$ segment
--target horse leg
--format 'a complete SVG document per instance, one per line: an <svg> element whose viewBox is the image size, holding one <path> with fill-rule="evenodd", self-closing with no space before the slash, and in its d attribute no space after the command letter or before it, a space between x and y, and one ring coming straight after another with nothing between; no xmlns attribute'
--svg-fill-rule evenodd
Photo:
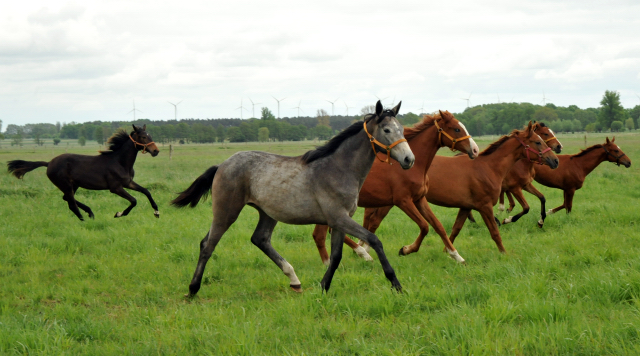
<svg viewBox="0 0 640 356"><path fill-rule="evenodd" d="M411 245L403 246L399 251L399 255L407 255L418 251L425 237L428 233L429 229L429 225L420 213L413 201L400 201L397 206L409 217L417 224L420 229L419 235L415 241Z"/></svg>
<svg viewBox="0 0 640 356"><path fill-rule="evenodd" d="M341 261L345 234L336 228L332 228L331 237L331 256L329 265L327 270L321 281L321 287L323 291L328 292L333 276Z"/></svg>
<svg viewBox="0 0 640 356"><path fill-rule="evenodd" d="M499 198L499 205L498 209L501 211L505 211L504 200L505 191L503 190L501 190Z"/></svg>
<svg viewBox="0 0 640 356"><path fill-rule="evenodd" d="M567 191L563 191L564 195L564 199L563 204L555 208L551 209L550 209L545 213L548 215L554 214L555 213L565 208L566 204Z"/></svg>
<svg viewBox="0 0 640 356"><path fill-rule="evenodd" d="M375 232L380 225L382 221L388 214L393 207L394 206L388 206L384 207L374 208L369 208L365 209L364 220L363 226L369 231L375 234ZM364 241L360 240L359 245L363 247L366 253L368 253L370 246Z"/></svg>
<svg viewBox="0 0 640 356"><path fill-rule="evenodd" d="M271 238L273 230L277 224L276 220L268 216L262 209L255 207L259 213L259 222L251 238L251 242L261 250L277 265L290 280L290 287L295 291L299 293L302 292L301 284L292 266L275 250L271 244ZM342 241L340 241L340 245L342 245Z"/></svg>
<svg viewBox="0 0 640 356"><path fill-rule="evenodd" d="M358 224L352 219L345 215L344 217L340 217L334 222L330 226L335 229L348 234L366 242L376 253L381 264L386 277L391 283L393 288L394 288L400 292L402 288L393 269L390 264L383 249L383 246L377 236ZM333 240L334 238L332 233L332 257L333 255ZM340 243L344 240L341 235L335 239L340 238Z"/></svg>
<svg viewBox="0 0 640 356"><path fill-rule="evenodd" d="M506 192L507 197L509 201L509 208L506 210L508 214L510 212L515 208L515 203L512 194L512 192L508 190Z"/></svg>
<svg viewBox="0 0 640 356"><path fill-rule="evenodd" d="M499 231L498 226L493 215L493 208L484 206L479 211L490 233L492 238L496 244L501 253L506 253L505 249L504 249Z"/></svg>
<svg viewBox="0 0 640 356"><path fill-rule="evenodd" d="M81 214L76 201L74 197L73 191L74 190L70 189L68 191L64 191L63 200L67 201L69 209L82 221L84 221L84 219L82 215Z"/></svg>
<svg viewBox="0 0 640 356"><path fill-rule="evenodd" d="M234 201L233 197L226 197L227 199L219 199L219 201L224 201L224 203L214 204L213 210L214 218L209 231L205 237L201 240L199 257L195 271L191 282L189 286L189 293L185 296L190 298L196 295L200 288L203 275L206 265L222 236L236 220L244 205L242 201Z"/></svg>
<svg viewBox="0 0 640 356"><path fill-rule="evenodd" d="M121 186L114 188L110 189L111 192L123 198L128 200L130 203L129 207L128 207L122 212L117 212L114 217L117 218L128 215L128 214L137 204L137 202L135 198L127 192L126 192L122 186Z"/></svg>
<svg viewBox="0 0 640 356"><path fill-rule="evenodd" d="M322 261L325 266L328 266L330 262L329 256L326 247L326 235L328 231L329 227L326 225L315 225L315 227L312 235L320 256Z"/></svg>
<svg viewBox="0 0 640 356"><path fill-rule="evenodd" d="M546 217L546 211L545 209L546 199L542 193L535 188L532 184L531 182L523 187L524 190L538 197L541 203L541 212L540 219L537 223L539 228L543 227L544 221Z"/></svg>
<svg viewBox="0 0 640 356"><path fill-rule="evenodd" d="M528 213L530 209L530 208L522 192L522 188L516 188L511 191L516 200L519 202L523 209L523 211L519 213L514 216L510 216L504 219L503 223L501 224L506 224L510 223L515 222L524 215Z"/></svg>
<svg viewBox="0 0 640 356"><path fill-rule="evenodd" d="M467 218L471 211L470 209L459 209L456 219L453 226L452 231L449 237L449 241L450 240L452 244L462 228ZM446 249L445 247L445 252L447 252Z"/></svg>
<svg viewBox="0 0 640 356"><path fill-rule="evenodd" d="M418 201L417 208L420 213L433 228L436 232L441 238L450 257L459 263L465 263L465 260L460 256L447 235L444 228L431 209L425 196Z"/></svg>
<svg viewBox="0 0 640 356"><path fill-rule="evenodd" d="M148 199L151 205L154 210L154 216L159 219L159 213L157 204L156 204L151 195L149 191L145 188L139 185L132 180L129 184L129 188L136 191L143 193Z"/></svg>
<svg viewBox="0 0 640 356"><path fill-rule="evenodd" d="M86 205L76 200L76 203L80 209L84 210L87 214L88 213L89 218L94 219L94 215L91 209ZM75 194L78 188L77 186L75 187L74 188L74 200L75 198Z"/></svg>
<svg viewBox="0 0 640 356"><path fill-rule="evenodd" d="M565 191L564 198L565 196L565 205L568 215L571 211L572 207L572 203L575 192L576 191L572 189L572 190Z"/></svg>
<svg viewBox="0 0 640 356"><path fill-rule="evenodd" d="M471 211L469 211L468 217L467 217L470 222L475 223L476 223L476 221Z"/></svg>

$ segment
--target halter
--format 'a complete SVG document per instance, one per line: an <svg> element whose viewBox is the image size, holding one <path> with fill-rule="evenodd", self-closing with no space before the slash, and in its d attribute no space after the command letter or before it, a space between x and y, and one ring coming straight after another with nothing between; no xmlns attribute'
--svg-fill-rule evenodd
<svg viewBox="0 0 640 356"><path fill-rule="evenodd" d="M144 155L147 151L147 146L151 144L153 144L156 142L151 142L144 144L140 143L136 141L129 135L130 138L135 145L138 145L143 146L142 152Z"/></svg>
<svg viewBox="0 0 640 356"><path fill-rule="evenodd" d="M543 165L542 156L545 153L551 151L551 148L549 147L541 151L537 151L524 143L518 136L514 136L525 148L525 150L527 154L527 159L531 162L541 165ZM530 151L538 155L538 160L536 161L531 160L529 153Z"/></svg>
<svg viewBox="0 0 640 356"><path fill-rule="evenodd" d="M438 131L438 141L443 145L441 146L445 146L442 142L441 138L443 134L452 141L452 145L450 149L452 151L456 150L455 149L454 147L457 142L460 141L471 138L471 135L469 135L462 137L456 139L451 136L441 128L437 125L437 120L434 120L434 123Z"/></svg>
<svg viewBox="0 0 640 356"><path fill-rule="evenodd" d="M382 162L389 163L391 166L390 157L390 150L394 147L400 143L408 141L404 138L400 139L388 146L385 145L380 142L373 137L368 131L366 126L366 122L365 120L363 127L364 125L364 130L368 137L370 141L372 149L376 158L377 158ZM379 146L387 151L387 156L386 160L383 160L378 157L375 149L375 145Z"/></svg>
<svg viewBox="0 0 640 356"><path fill-rule="evenodd" d="M614 154L607 150L605 146L602 146L602 147L607 154L607 158L609 156L611 156L616 159L616 162L617 166L621 166L620 165L619 159L627 155L624 153L618 156L615 156Z"/></svg>
<svg viewBox="0 0 640 356"><path fill-rule="evenodd" d="M560 142L554 134L552 137L545 140L543 141L546 143L554 139L556 139L558 142L559 144ZM536 131L534 128L534 132ZM537 130L537 127L536 128Z"/></svg>

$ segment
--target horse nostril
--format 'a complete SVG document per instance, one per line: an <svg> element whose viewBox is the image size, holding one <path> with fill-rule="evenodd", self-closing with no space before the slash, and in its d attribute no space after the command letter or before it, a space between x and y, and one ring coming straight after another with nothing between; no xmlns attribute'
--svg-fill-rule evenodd
<svg viewBox="0 0 640 356"><path fill-rule="evenodd" d="M408 164L410 163L410 161L408 157L405 157L404 162Z"/></svg>

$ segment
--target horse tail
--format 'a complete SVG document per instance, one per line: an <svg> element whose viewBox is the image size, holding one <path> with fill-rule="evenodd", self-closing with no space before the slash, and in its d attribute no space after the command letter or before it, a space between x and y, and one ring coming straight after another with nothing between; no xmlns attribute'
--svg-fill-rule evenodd
<svg viewBox="0 0 640 356"><path fill-rule="evenodd" d="M22 179L25 174L37 168L42 167L48 167L49 162L40 161L34 162L27 161L21 160L12 160L7 163L8 172L12 174L19 179Z"/></svg>
<svg viewBox="0 0 640 356"><path fill-rule="evenodd" d="M171 202L171 205L181 208L190 205L193 209L201 200L205 200L208 194L211 190L213 181L218 168L218 166L213 166L208 169L200 176L184 191L180 193L178 197Z"/></svg>

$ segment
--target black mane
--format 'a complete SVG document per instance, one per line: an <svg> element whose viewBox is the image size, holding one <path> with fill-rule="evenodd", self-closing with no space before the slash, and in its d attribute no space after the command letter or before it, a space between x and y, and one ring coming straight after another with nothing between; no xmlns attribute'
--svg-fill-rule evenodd
<svg viewBox="0 0 640 356"><path fill-rule="evenodd" d="M349 138L357 134L363 130L363 121L358 121L353 124L345 129L328 141L325 145L318 147L314 150L310 150L301 156L301 159L304 164L308 164L316 160L333 154L342 143Z"/></svg>
<svg viewBox="0 0 640 356"><path fill-rule="evenodd" d="M113 153L121 148L126 142L131 140L130 135L126 131L122 129L118 129L114 134L114 135L109 138L107 142L108 146L108 150L104 151L100 151L100 154L104 155Z"/></svg>

